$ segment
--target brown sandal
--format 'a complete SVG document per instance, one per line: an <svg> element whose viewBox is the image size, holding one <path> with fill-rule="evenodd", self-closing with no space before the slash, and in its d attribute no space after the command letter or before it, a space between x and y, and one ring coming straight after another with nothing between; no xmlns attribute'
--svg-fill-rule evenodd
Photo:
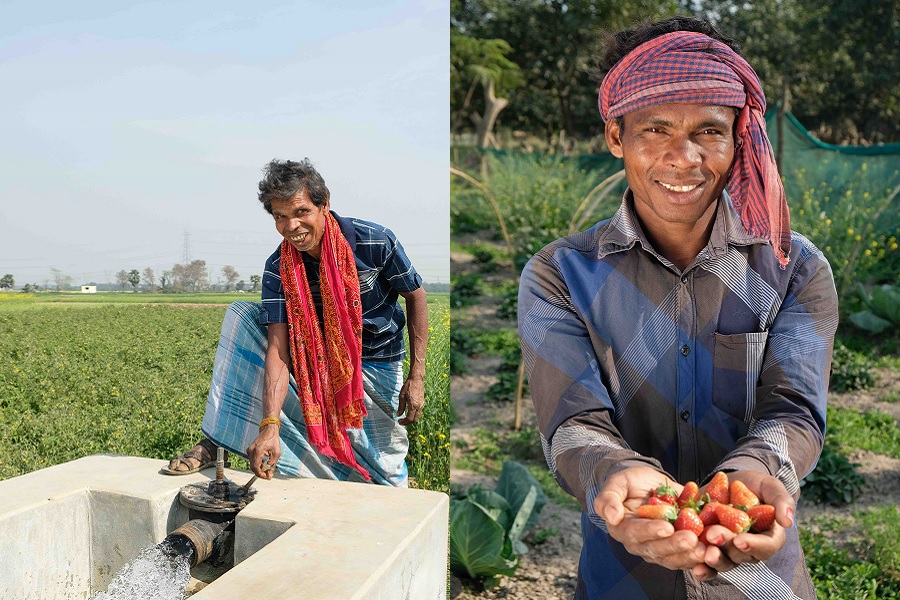
<svg viewBox="0 0 900 600"><path fill-rule="evenodd" d="M211 440L205 438L196 444L203 447L205 454L212 458L206 458L203 451L196 450L196 446L188 451L171 459L168 466L161 469L161 473L169 475L186 475L196 473L203 469L215 466L216 462L215 458L217 447ZM191 468L187 459L194 459L199 463L199 467ZM227 450L225 453L225 467L230 467ZM183 470L176 468L182 464L189 468Z"/></svg>

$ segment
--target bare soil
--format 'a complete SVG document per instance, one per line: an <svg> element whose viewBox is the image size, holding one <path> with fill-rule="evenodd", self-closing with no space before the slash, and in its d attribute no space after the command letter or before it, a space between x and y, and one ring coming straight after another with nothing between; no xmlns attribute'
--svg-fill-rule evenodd
<svg viewBox="0 0 900 600"><path fill-rule="evenodd" d="M525 541L531 549L522 556L515 576L502 578L500 584L487 591L476 581L451 576L451 598L458 600L493 599L528 600L568 600L574 596L578 560L581 548L580 511L551 501L543 508L539 523ZM514 430L516 409L512 403L501 403L484 400L484 394L496 378L495 374L499 359L488 355L468 359L466 374L453 376L451 380L451 402L456 415L451 431L451 464L456 464L473 445L478 428L506 431ZM884 503L900 504L900 460L866 451L858 451L849 458L859 465L856 470L866 479L866 488L853 506L853 510ZM857 409L863 411L875 408L888 413L900 423L900 374L887 370L878 370L878 384L870 390L828 394L831 406ZM500 321L494 316L495 298L484 297L480 304L453 312L454 326L488 329L515 326L508 321ZM801 500L797 512L800 527L818 528L812 521L813 513L835 516L849 515L850 509L815 505ZM451 469L451 484L467 487L475 483L492 488L495 482L491 477L471 471ZM469 254L451 252L451 268L454 275L478 271ZM535 416L531 402L526 398L520 410L522 427L536 427ZM506 273L483 274L485 282L508 280ZM553 532L536 543L535 532ZM829 532L839 541L841 532Z"/></svg>

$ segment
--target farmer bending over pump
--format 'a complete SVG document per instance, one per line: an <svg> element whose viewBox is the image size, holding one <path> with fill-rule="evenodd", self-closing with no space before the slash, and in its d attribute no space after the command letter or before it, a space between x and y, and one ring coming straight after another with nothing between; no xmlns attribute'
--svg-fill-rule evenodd
<svg viewBox="0 0 900 600"><path fill-rule="evenodd" d="M628 187L617 214L586 231L554 242L534 255L521 276L518 309L520 336L545 454L558 483L581 502L583 543L575 598L579 600L815 598L803 555L793 514L802 479L815 467L824 440L828 378L839 308L831 268L822 253L802 235L790 231L787 205L763 118L766 104L758 77L729 41L708 23L688 18L674 18L617 33L601 65L607 71L600 88L599 105L611 154L623 158ZM771 532L735 534L721 525L710 525L704 544L693 531L675 531L667 521L637 518L635 511L662 482L707 482L718 470L743 483L774 508L777 522Z"/></svg>
<svg viewBox="0 0 900 600"><path fill-rule="evenodd" d="M254 474L270 479L273 471L262 471L263 457L281 473L303 477L372 482L406 487L408 439L404 426L419 420L424 406L424 381L428 326L426 295L422 282L392 231L380 225L330 212L330 194L322 177L306 158L301 162L272 160L259 184L259 200L274 219L275 227L285 240L266 262L262 282L262 303L236 302L229 307L223 323L202 430L206 437L189 451L171 460L163 472L179 476L214 465L217 445L248 458ZM406 382L402 376L404 314L397 297L404 297L408 313L410 368Z"/></svg>

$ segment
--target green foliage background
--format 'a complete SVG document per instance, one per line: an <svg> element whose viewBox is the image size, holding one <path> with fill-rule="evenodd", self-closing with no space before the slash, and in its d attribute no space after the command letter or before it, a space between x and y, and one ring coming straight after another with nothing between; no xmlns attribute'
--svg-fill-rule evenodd
<svg viewBox="0 0 900 600"><path fill-rule="evenodd" d="M472 113L479 114L483 107L471 89L488 68L493 70L496 81L513 71L524 83L500 91L510 102L500 115L499 127L503 130L520 130L548 141L562 129L567 135L590 140L603 130L596 106L597 80L594 73L602 41L601 32L632 26L642 20L678 14L707 17L726 34L738 40L747 59L760 76L770 106L784 104L825 142L854 144L900 142L900 94L896 66L900 61L900 10L892 0L757 0L749 3L730 0L579 0L562 2L542 0L451 0L451 131L458 132L472 129ZM496 49L498 40L509 47L504 53L472 52L473 45L493 43Z"/></svg>
<svg viewBox="0 0 900 600"><path fill-rule="evenodd" d="M219 295L220 305L111 304L117 295L97 295L91 303L48 303L43 299L61 299L56 295L1 294L0 299L0 480L95 453L109 453L167 459L191 447L198 440L221 323L230 297ZM410 429L411 447L408 464L411 477L423 488L445 491L449 489L449 382L449 299L447 294L429 294L429 315L431 326L426 383L426 410L420 422Z"/></svg>

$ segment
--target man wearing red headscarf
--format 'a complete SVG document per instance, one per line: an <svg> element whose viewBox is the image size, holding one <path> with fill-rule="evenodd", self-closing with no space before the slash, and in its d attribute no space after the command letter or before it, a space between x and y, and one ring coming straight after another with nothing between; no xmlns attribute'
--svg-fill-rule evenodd
<svg viewBox="0 0 900 600"><path fill-rule="evenodd" d="M765 99L757 76L730 40L705 21L679 17L622 31L611 38L600 68L606 72L598 98L610 153L623 159L628 186L618 213L588 230L552 243L533 256L520 278L519 331L546 458L560 486L581 501L584 539L575 599L772 598L815 598L799 541L794 513L802 479L814 468L824 441L827 387L838 312L832 270L821 252L803 236L791 231L784 193L764 127ZM679 492L686 481L708 482L718 470L743 483L776 510L776 524L768 533L733 533L719 524L708 528L705 541L664 521L637 518L635 511L661 483L668 482Z"/></svg>

